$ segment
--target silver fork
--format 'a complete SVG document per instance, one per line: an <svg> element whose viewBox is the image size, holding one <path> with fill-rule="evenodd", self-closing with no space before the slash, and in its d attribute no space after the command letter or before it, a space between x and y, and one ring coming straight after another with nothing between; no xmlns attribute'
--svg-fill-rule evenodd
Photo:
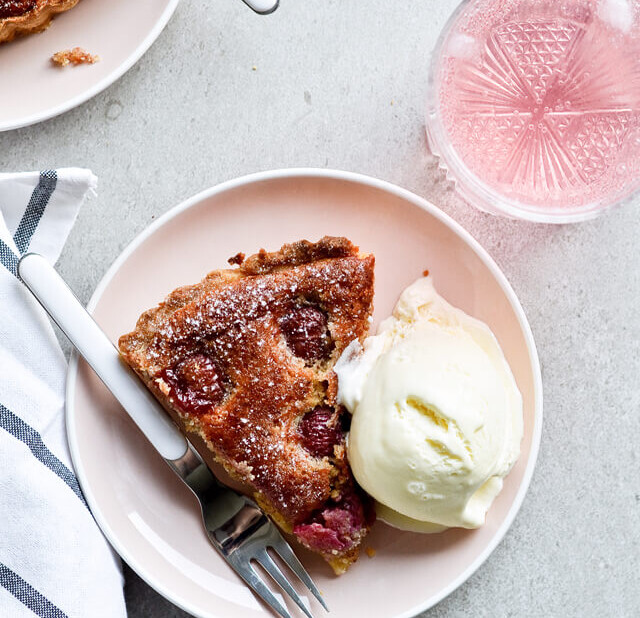
<svg viewBox="0 0 640 618"><path fill-rule="evenodd" d="M201 506L204 525L210 542L248 585L277 613L284 618L290 618L290 614L266 585L252 565L252 561L257 562L290 597L309 618L313 618L311 613L267 550L273 550L305 585L327 611L327 606L317 588L289 545L272 522L252 500L220 484L190 444L185 455L178 460L168 461L170 465L196 496Z"/></svg>
<svg viewBox="0 0 640 618"><path fill-rule="evenodd" d="M328 612L327 605L310 577L274 524L251 499L222 485L205 464L191 445L172 422L162 407L137 377L120 359L117 350L63 280L42 256L32 253L24 255L18 265L18 274L27 287L127 412L167 463L190 489L200 503L205 530L212 545L253 591L283 618L291 618L290 614L261 578L253 563L257 562L309 618L314 618L299 595L268 551L276 553L309 590Z"/></svg>
<svg viewBox="0 0 640 618"><path fill-rule="evenodd" d="M257 13L262 15L266 15L274 12L278 8L279 4L279 0L242 0Z"/></svg>

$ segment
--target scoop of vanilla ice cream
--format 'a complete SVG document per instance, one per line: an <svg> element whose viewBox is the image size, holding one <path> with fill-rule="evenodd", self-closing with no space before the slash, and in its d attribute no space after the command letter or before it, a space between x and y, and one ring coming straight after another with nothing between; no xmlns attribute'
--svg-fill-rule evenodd
<svg viewBox="0 0 640 618"><path fill-rule="evenodd" d="M377 335L366 339L362 348L356 341L347 348L335 368L339 378L339 399L353 414L348 443L348 456L355 477L362 487L380 503L379 516L399 528L432 532L447 527L475 528L483 524L487 512L519 454L523 428L522 399L509 366L495 337L486 325L447 303L435 290L431 278L427 277L417 281L403 292L391 316L381 324Z"/></svg>

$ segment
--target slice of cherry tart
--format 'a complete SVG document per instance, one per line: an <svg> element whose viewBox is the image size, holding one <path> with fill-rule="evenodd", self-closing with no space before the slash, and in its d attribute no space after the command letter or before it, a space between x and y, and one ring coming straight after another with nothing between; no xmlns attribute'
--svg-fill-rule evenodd
<svg viewBox="0 0 640 618"><path fill-rule="evenodd" d="M47 28L55 15L73 8L80 0L0 0L0 43L7 42L18 36L42 31Z"/></svg>
<svg viewBox="0 0 640 618"><path fill-rule="evenodd" d="M339 574L357 559L359 548L375 517L370 499L357 487L348 465L345 446L348 415L337 402L337 377L332 368L346 346L355 339L363 340L368 332L373 300L374 256L364 255L346 238L325 237L316 243L302 241L287 245L272 254L262 251L246 259L240 253L229 261L238 267L211 272L201 283L175 290L159 306L141 315L134 331L120 338L119 347L124 360L133 368L196 445L200 444L229 474L247 487L267 513L287 532L293 533L305 547L322 555Z"/></svg>

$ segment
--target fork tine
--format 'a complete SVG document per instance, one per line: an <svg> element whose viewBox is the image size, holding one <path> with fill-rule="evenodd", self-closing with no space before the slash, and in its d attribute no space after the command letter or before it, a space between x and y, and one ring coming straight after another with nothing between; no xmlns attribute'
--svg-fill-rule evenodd
<svg viewBox="0 0 640 618"><path fill-rule="evenodd" d="M283 618L292 618L289 612L275 596L256 572L250 562L239 565L232 564L237 572L242 578L253 590L266 603L279 615Z"/></svg>
<svg viewBox="0 0 640 618"><path fill-rule="evenodd" d="M305 585L328 613L329 611L327 605L313 581L287 542L282 539L272 545L272 548Z"/></svg>
<svg viewBox="0 0 640 618"><path fill-rule="evenodd" d="M265 551L255 556L255 558L258 562L267 572L284 590L298 606L309 618L314 618L305 605L297 592L265 549Z"/></svg>

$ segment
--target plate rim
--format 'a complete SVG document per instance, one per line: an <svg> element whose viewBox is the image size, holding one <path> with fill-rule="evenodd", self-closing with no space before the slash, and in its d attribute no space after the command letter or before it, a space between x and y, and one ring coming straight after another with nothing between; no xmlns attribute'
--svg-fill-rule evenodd
<svg viewBox="0 0 640 618"><path fill-rule="evenodd" d="M81 105L94 97L106 89L118 80L136 64L148 50L164 29L178 6L180 0L168 0L167 6L158 20L148 34L128 57L110 73L90 88L65 102L42 112L36 113L18 120L4 122L0 119L0 133L30 126L46 121L65 113Z"/></svg>
<svg viewBox="0 0 640 618"><path fill-rule="evenodd" d="M490 255L470 233L451 217L426 199L393 183L360 173L340 170L308 167L276 169L249 174L219 183L196 194L168 210L134 237L109 267L96 287L87 305L87 310L92 313L108 285L121 266L138 247L158 229L186 210L213 196L250 184L265 181L308 177L351 182L382 190L409 202L434 216L463 239L489 269L514 309L525 339L533 374L534 409L531 448L521 483L507 515L487 546L465 570L447 586L418 605L406 611L396 614L391 618L410 618L433 607L453 592L469 579L489 557L505 536L521 507L528 490L537 461L541 439L543 415L543 394L541 369L533 334L521 304L507 278ZM73 423L75 390L79 355L73 350L68 367L65 394L65 423L70 452L76 475L93 516L105 537L116 552L136 574L157 592L183 610L200 618L223 618L211 612L203 613L186 599L177 596L147 572L144 566L134 559L120 542L96 505L94 495L88 489L88 481L79 455L77 437Z"/></svg>

